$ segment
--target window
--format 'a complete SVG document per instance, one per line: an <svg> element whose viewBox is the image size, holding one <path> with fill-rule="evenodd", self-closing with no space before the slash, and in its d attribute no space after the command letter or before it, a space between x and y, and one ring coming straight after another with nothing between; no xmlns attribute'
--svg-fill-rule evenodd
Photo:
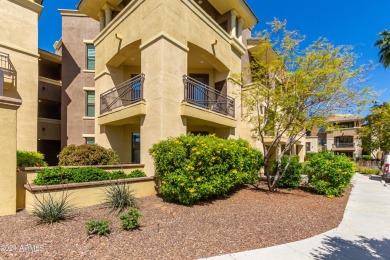
<svg viewBox="0 0 390 260"><path fill-rule="evenodd" d="M95 138L93 137L86 137L85 139L85 143L88 144L95 144Z"/></svg>
<svg viewBox="0 0 390 260"><path fill-rule="evenodd" d="M86 94L86 116L89 117L94 117L95 115L95 92L93 91L87 91Z"/></svg>
<svg viewBox="0 0 390 260"><path fill-rule="evenodd" d="M310 142L306 142L306 151L309 152L310 152L311 144Z"/></svg>
<svg viewBox="0 0 390 260"><path fill-rule="evenodd" d="M95 48L93 44L88 44L86 45L87 51L87 67L86 65L87 70L95 70Z"/></svg>

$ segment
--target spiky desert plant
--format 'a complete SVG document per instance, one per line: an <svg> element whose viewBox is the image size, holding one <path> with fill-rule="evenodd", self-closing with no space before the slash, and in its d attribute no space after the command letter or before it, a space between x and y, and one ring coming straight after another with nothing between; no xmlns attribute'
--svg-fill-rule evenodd
<svg viewBox="0 0 390 260"><path fill-rule="evenodd" d="M135 192L127 187L125 182L121 183L117 181L108 187L105 191L106 199L105 197L104 205L111 209L113 210L111 211L116 211L121 212L127 208L139 208L141 201L137 198L135 197L134 193Z"/></svg>

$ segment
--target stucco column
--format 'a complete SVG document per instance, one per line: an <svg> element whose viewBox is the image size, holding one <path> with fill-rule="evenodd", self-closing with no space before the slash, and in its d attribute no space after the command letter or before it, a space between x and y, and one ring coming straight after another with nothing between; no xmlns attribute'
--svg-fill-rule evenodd
<svg viewBox="0 0 390 260"><path fill-rule="evenodd" d="M105 12L101 11L99 13L100 31L102 31L105 27Z"/></svg>
<svg viewBox="0 0 390 260"><path fill-rule="evenodd" d="M238 21L238 37L241 42L242 42L242 38L243 28L244 20L241 18L239 18Z"/></svg>
<svg viewBox="0 0 390 260"><path fill-rule="evenodd" d="M0 153L0 163L1 167L0 174L0 216L15 214L16 212L16 199L17 195L16 186L17 181L16 164L17 127L16 114L17 110L20 106L22 101L18 99L0 96L0 142L1 146Z"/></svg>
<svg viewBox="0 0 390 260"><path fill-rule="evenodd" d="M112 10L110 6L106 5L104 8L105 16L105 26L106 26L111 22L112 18Z"/></svg>
<svg viewBox="0 0 390 260"><path fill-rule="evenodd" d="M231 10L231 36L233 37L237 37L236 31L237 25L237 18L238 14L235 10Z"/></svg>
<svg viewBox="0 0 390 260"><path fill-rule="evenodd" d="M141 57L142 71L145 75L144 90L144 98L147 103L147 109L146 116L142 117L140 122L141 148L141 163L145 164L145 173L149 176L154 175L154 169L153 160L149 153L149 149L156 143L161 140L181 135L186 133L186 124L181 115L181 104L184 97L184 85L182 79L183 75L187 74L187 46L168 40L165 36L161 36L155 40L141 47Z"/></svg>

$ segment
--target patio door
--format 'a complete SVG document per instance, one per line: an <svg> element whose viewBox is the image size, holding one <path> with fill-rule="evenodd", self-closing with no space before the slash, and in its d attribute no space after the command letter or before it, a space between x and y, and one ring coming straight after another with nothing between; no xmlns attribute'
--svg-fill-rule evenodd
<svg viewBox="0 0 390 260"><path fill-rule="evenodd" d="M188 76L204 84L202 85L195 85L192 91L194 92L189 94L191 95L196 106L197 105L206 108L208 108L208 95L207 91L209 84L209 75L207 74L191 74Z"/></svg>

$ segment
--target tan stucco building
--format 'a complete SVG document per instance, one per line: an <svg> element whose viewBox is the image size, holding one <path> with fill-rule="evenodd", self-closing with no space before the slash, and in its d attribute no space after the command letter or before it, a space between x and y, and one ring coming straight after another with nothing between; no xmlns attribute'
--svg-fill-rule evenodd
<svg viewBox="0 0 390 260"><path fill-rule="evenodd" d="M306 153L327 150L333 151L336 153L342 153L354 159L361 158L362 154L361 141L358 137L358 133L357 130L362 126L364 119L358 116L349 114L335 114L327 118L327 121L332 124L332 129L327 129L323 127L314 127L311 131L307 132L306 141Z"/></svg>

